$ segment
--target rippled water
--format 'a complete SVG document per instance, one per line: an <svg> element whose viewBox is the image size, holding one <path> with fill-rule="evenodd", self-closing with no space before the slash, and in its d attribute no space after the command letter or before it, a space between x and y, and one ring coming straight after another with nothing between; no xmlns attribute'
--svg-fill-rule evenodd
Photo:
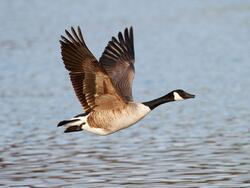
<svg viewBox="0 0 250 188"><path fill-rule="evenodd" d="M0 121L0 187L173 187L191 187L214 188L250 187L250 105L249 101L250 85L249 41L250 27L250 1L244 1L123 1L16 1L2 0L0 4L0 71L0 104L1 108ZM56 127L58 121L71 117L81 112L81 107L74 96L67 74L60 60L59 36L72 25L79 25L83 28L87 44L98 58L110 37L127 26L133 25L135 34L136 64L136 78L134 84L134 98L139 101L145 101L164 94L172 89L181 88L196 94L195 100L166 104L153 111L149 116L134 126L109 136L103 137L86 133L64 134L62 129Z"/></svg>

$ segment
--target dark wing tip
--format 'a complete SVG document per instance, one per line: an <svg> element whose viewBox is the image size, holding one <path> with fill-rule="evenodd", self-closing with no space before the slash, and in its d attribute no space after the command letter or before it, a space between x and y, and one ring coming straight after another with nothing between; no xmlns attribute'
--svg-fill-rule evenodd
<svg viewBox="0 0 250 188"><path fill-rule="evenodd" d="M120 31L118 34L119 43L120 41L121 44L125 44L124 37L123 39L123 35Z"/></svg>
<svg viewBox="0 0 250 188"><path fill-rule="evenodd" d="M84 41L83 37L80 26L77 27L78 33L79 38L80 36L80 41L86 46L85 42Z"/></svg>
<svg viewBox="0 0 250 188"><path fill-rule="evenodd" d="M71 27L71 32L74 36L75 38L76 33L74 27Z"/></svg>
<svg viewBox="0 0 250 188"><path fill-rule="evenodd" d="M65 33L69 36L70 35L71 37L71 35L67 29L65 29Z"/></svg>
<svg viewBox="0 0 250 188"><path fill-rule="evenodd" d="M134 47L134 39L133 32L133 28L131 25L130 30L129 36L130 40L129 39L131 53L134 59L135 56Z"/></svg>
<svg viewBox="0 0 250 188"><path fill-rule="evenodd" d="M80 26L78 24L77 29L78 33L81 34L82 34Z"/></svg>
<svg viewBox="0 0 250 188"><path fill-rule="evenodd" d="M129 35L131 40L133 41L133 27L131 26L129 30Z"/></svg>
<svg viewBox="0 0 250 188"><path fill-rule="evenodd" d="M70 43L78 46L79 45L83 46L85 48L89 51L90 54L92 54L88 48L83 38L83 34L82 34L80 26L77 26L76 29L72 26L70 28L71 33L70 31L69 33L69 30L65 29L65 31L67 38L63 36L61 36L62 42L65 43ZM60 43L62 44L61 41Z"/></svg>
<svg viewBox="0 0 250 188"><path fill-rule="evenodd" d="M124 33L124 35L128 34L128 28L125 28Z"/></svg>
<svg viewBox="0 0 250 188"><path fill-rule="evenodd" d="M60 40L59 39L59 42L62 46L64 42L65 41Z"/></svg>
<svg viewBox="0 0 250 188"><path fill-rule="evenodd" d="M71 43L67 38L62 35L61 36L61 40L59 40L61 44L70 43Z"/></svg>
<svg viewBox="0 0 250 188"><path fill-rule="evenodd" d="M73 27L71 27L71 30L72 34L67 30L65 28L65 32L68 37L72 43L78 43L79 42L76 36L75 35L75 31ZM72 35L73 33L73 37Z"/></svg>
<svg viewBox="0 0 250 188"><path fill-rule="evenodd" d="M133 34L133 26L129 26L131 27L126 27L124 31L124 35L127 34L130 36L134 35Z"/></svg>
<svg viewBox="0 0 250 188"><path fill-rule="evenodd" d="M135 58L134 51L133 33L133 29L132 26L130 27L126 27L123 32L119 31L117 37L115 37L113 36L106 47L101 58L100 57L100 61L109 61L118 61L120 60L128 62L126 61L128 61L132 63L134 62L134 56ZM105 63L109 64L108 62Z"/></svg>
<svg viewBox="0 0 250 188"><path fill-rule="evenodd" d="M133 35L133 28L134 27L130 26L129 31L130 31L130 35Z"/></svg>

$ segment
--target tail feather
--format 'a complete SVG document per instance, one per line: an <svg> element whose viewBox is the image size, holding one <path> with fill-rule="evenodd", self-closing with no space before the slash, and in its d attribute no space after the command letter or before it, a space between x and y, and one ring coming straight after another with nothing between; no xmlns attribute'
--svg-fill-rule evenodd
<svg viewBox="0 0 250 188"><path fill-rule="evenodd" d="M83 130L82 126L86 123L86 117L84 115L86 114L79 114L78 117L74 117L74 118L68 120L64 120L58 123L57 127L63 126L65 129L65 131L63 132L67 133L72 132L81 131Z"/></svg>
<svg viewBox="0 0 250 188"><path fill-rule="evenodd" d="M79 119L73 119L71 120L64 120L58 123L57 127L59 127L65 125L69 123L73 123L74 122L79 121Z"/></svg>
<svg viewBox="0 0 250 188"><path fill-rule="evenodd" d="M64 133L68 133L73 132L80 131L84 130L81 128L81 124L80 126L76 125L75 126L71 126L67 128L64 132Z"/></svg>

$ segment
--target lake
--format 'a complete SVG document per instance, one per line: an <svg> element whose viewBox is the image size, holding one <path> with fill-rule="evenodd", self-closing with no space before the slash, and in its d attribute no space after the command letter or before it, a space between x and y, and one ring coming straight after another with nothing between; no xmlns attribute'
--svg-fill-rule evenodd
<svg viewBox="0 0 250 188"><path fill-rule="evenodd" d="M67 0L57 1L39 0L27 1L1 0L0 5L0 104L1 108L0 121L0 187L30 187L34 188L51 187L168 187L216 188L250 187L250 104L249 100L250 82L250 1L235 1L231 0L213 1L114 1L94 1ZM180 88L197 95L195 99L162 105L134 126L108 136L101 136L85 133L64 134L62 129L56 127L57 123L82 112L82 109L74 94L68 75L61 60L59 40L65 29L79 25L82 29L86 43L98 60L108 41L120 31L127 27L133 26L135 39L136 73L132 92L136 101L147 101L163 95L172 90Z"/></svg>

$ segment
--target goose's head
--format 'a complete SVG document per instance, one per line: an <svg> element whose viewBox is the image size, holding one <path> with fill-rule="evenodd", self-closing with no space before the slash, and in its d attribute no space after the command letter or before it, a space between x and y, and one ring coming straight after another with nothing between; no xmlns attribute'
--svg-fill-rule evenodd
<svg viewBox="0 0 250 188"><path fill-rule="evenodd" d="M181 89L177 89L177 90L172 91L169 93L159 98L146 102L142 103L147 106L152 110L158 106L164 103L168 103L169 102L183 100L193 98L195 97L195 95L188 93Z"/></svg>
<svg viewBox="0 0 250 188"><path fill-rule="evenodd" d="M193 98L195 98L195 95L188 93L181 89L178 89L171 92L171 93L173 101L183 100Z"/></svg>

